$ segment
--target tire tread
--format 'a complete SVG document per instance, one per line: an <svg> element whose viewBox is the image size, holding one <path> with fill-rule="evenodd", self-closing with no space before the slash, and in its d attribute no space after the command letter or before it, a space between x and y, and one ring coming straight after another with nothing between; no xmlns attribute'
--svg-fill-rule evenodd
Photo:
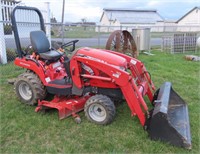
<svg viewBox="0 0 200 154"><path fill-rule="evenodd" d="M100 95L95 95L88 99L86 103L84 108L85 114L88 120L97 124L103 125L107 125L111 123L114 119L116 112L114 104L110 98L105 95L102 95L98 94ZM96 121L90 117L89 113L88 112L89 106L94 103L99 103L106 109L107 115L106 119L104 121L100 122Z"/></svg>

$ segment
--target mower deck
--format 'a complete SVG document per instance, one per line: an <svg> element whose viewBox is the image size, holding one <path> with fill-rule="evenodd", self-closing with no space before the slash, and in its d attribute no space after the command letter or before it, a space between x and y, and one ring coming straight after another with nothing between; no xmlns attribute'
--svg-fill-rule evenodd
<svg viewBox="0 0 200 154"><path fill-rule="evenodd" d="M88 95L80 97L68 98L64 96L62 97L55 95L53 99L54 100L48 101L44 100L40 101L39 99L38 104L38 105L35 110L35 112L38 112L42 110L47 109L54 108L58 110L59 114L59 119L63 119L67 117L72 115L74 118L79 117L76 113L82 111L84 108L85 102L92 96Z"/></svg>

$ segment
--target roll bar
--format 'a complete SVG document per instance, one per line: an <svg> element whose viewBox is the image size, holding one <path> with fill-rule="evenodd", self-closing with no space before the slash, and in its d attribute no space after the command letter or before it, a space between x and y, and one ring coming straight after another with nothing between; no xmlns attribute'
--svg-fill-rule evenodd
<svg viewBox="0 0 200 154"><path fill-rule="evenodd" d="M34 11L38 14L40 22L40 29L46 33L45 30L44 24L44 20L42 14L39 9L38 9L34 7L20 6L16 6L13 10L11 14L12 29L14 33L14 36L17 49L18 56L21 58L23 57L23 54L20 41L18 31L16 20L15 16L16 14L16 10L30 10Z"/></svg>

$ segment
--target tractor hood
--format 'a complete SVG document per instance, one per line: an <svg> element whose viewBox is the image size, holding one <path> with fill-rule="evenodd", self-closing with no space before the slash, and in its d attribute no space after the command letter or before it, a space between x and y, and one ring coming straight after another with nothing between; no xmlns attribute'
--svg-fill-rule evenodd
<svg viewBox="0 0 200 154"><path fill-rule="evenodd" d="M125 67L126 69L127 64L127 60L124 58L119 56L112 53L107 50L99 49L90 48L84 47L86 48L81 48L76 51L76 55L82 55L87 56L103 61L112 65L118 66L121 67Z"/></svg>

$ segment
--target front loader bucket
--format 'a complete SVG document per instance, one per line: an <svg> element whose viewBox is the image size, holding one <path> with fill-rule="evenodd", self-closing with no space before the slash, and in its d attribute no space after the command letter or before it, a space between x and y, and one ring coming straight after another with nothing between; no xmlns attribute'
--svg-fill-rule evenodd
<svg viewBox="0 0 200 154"><path fill-rule="evenodd" d="M154 109L151 117L149 123L148 131L151 138L151 139L156 140L160 140L168 142L174 145L184 147L188 149L191 149L191 141L190 126L189 122L188 109L187 105L181 97L173 90L170 82L165 82L160 88L157 98L154 102L155 102L155 107Z"/></svg>

